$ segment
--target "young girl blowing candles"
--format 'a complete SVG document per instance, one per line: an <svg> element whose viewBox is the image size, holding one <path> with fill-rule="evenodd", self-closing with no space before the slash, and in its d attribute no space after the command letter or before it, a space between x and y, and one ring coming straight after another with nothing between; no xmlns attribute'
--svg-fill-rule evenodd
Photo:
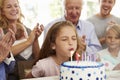
<svg viewBox="0 0 120 80"><path fill-rule="evenodd" d="M84 46L81 43L77 35L77 34L76 30L74 26L71 22L67 21L60 21L62 22L58 22L53 25L49 30L46 37L44 42L40 51L40 60L33 66L32 71L26 76L30 78L31 77L42 77L51 76L55 76L60 74L60 71L59 71L61 63L66 62L64 61L69 61L71 56L71 51L75 51L73 53L73 55L77 52L81 54L83 50Z"/></svg>

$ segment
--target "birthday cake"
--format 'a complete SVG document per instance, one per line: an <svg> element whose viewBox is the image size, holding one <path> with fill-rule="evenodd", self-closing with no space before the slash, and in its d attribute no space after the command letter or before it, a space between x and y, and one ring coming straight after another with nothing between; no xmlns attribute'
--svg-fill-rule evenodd
<svg viewBox="0 0 120 80"><path fill-rule="evenodd" d="M80 62L74 61L70 61L66 62L65 61L62 65L61 63L60 70L60 80L106 80L106 77L104 65L102 63L87 61L78 61Z"/></svg>

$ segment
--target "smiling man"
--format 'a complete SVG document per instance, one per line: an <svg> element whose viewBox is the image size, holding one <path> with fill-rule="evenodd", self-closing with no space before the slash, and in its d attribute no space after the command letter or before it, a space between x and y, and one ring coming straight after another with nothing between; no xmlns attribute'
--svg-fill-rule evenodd
<svg viewBox="0 0 120 80"><path fill-rule="evenodd" d="M100 4L99 8L100 7L99 13L96 14L89 18L88 17L88 21L92 22L95 27L95 30L100 42L103 46L103 49L105 47L104 42L105 44L105 38L104 37L106 28L109 23L114 22L118 24L120 24L120 18L116 17L116 16L111 14L111 12L115 4L116 0L99 0L99 6Z"/></svg>

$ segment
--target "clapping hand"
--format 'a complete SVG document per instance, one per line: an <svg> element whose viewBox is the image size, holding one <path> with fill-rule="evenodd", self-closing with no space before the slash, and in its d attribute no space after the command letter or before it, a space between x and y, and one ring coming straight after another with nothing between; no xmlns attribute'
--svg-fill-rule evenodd
<svg viewBox="0 0 120 80"><path fill-rule="evenodd" d="M31 44L38 39L38 38L41 34L44 28L43 25L39 25L39 23L37 23L37 24L33 30L32 30L28 39L28 40Z"/></svg>
<svg viewBox="0 0 120 80"><path fill-rule="evenodd" d="M15 38L15 33L11 30L13 29L9 29L7 33L3 36L0 42L0 61L1 63L4 59L8 57L10 50L12 45L16 39ZM1 33L0 34L3 35L2 30L1 28L0 31Z"/></svg>

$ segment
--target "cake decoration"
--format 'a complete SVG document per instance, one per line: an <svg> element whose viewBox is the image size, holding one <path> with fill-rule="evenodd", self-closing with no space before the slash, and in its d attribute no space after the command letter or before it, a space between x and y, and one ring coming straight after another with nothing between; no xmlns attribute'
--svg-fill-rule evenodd
<svg viewBox="0 0 120 80"><path fill-rule="evenodd" d="M61 66L60 71L60 80L106 80L106 78L105 69L103 64L98 62L84 61L80 61L78 64L77 61L71 61L73 62L69 61L68 62L64 62Z"/></svg>

